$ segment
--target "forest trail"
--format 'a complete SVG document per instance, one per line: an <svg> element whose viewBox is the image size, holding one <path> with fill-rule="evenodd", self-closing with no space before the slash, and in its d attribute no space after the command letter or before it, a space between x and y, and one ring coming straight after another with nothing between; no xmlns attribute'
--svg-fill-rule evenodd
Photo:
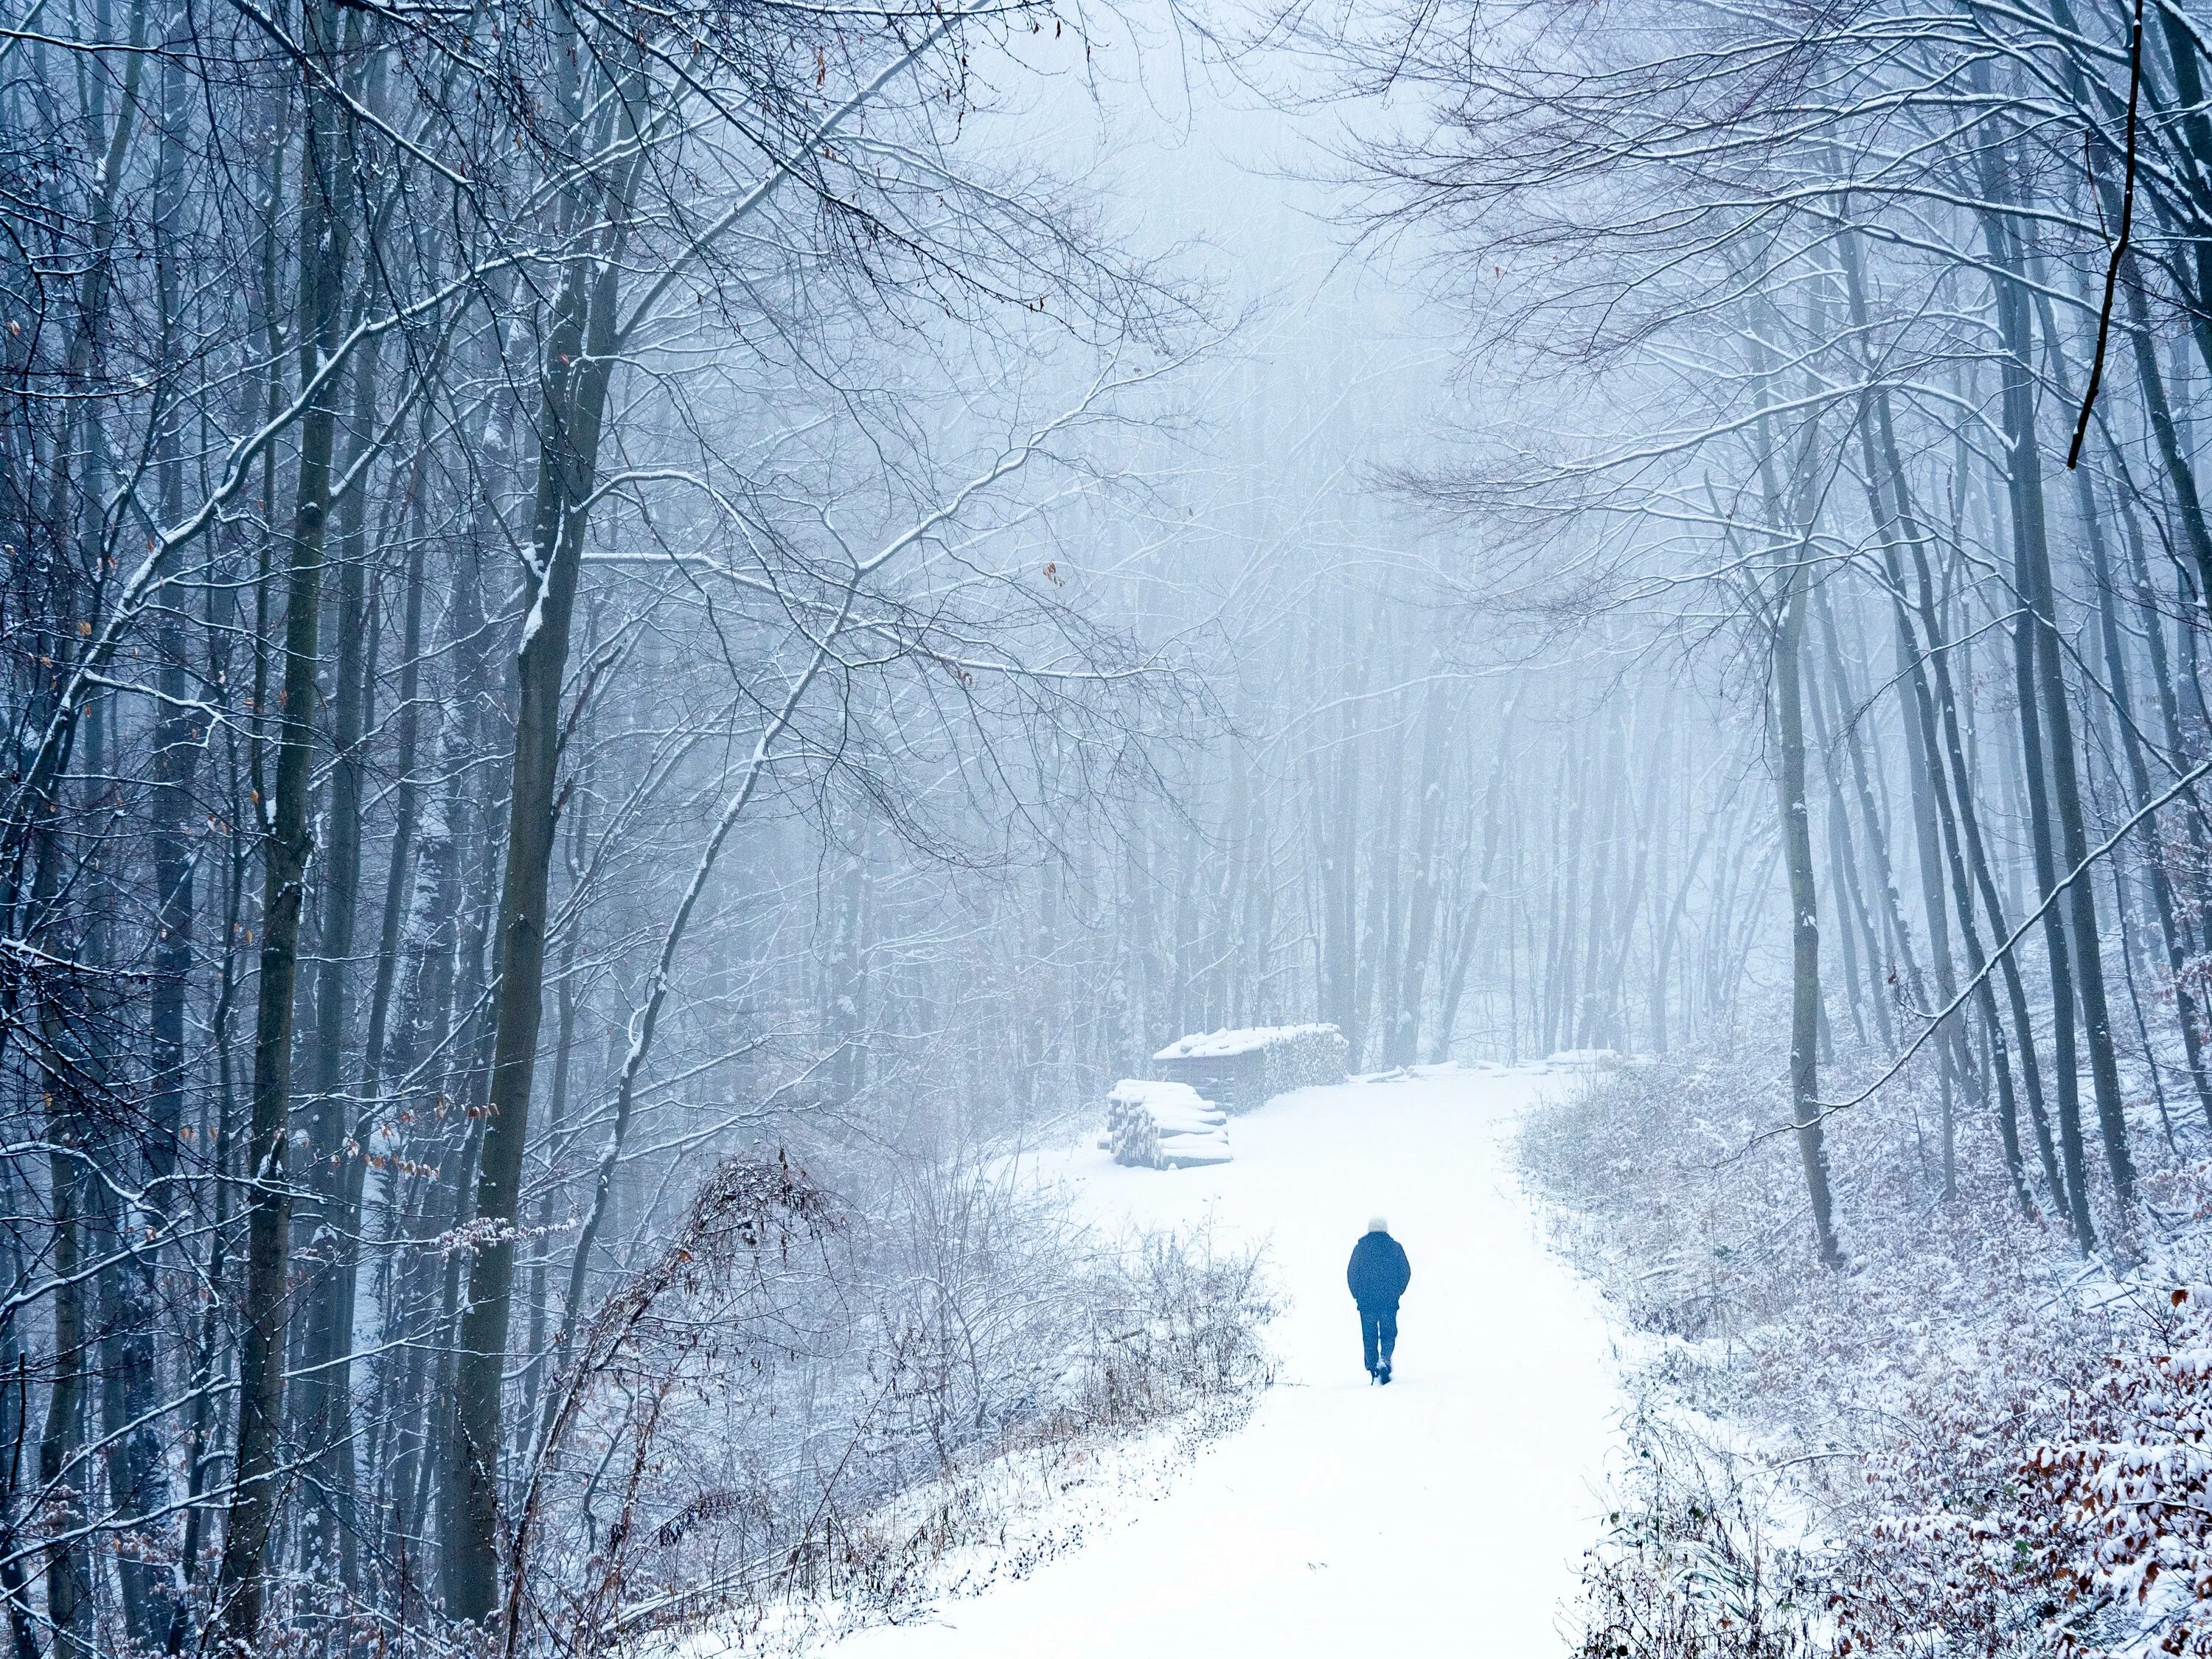
<svg viewBox="0 0 2212 1659"><path fill-rule="evenodd" d="M1282 1659L1420 1659L1446 1654L1534 1659L1568 1651L1559 1616L1602 1520L1601 1480L1616 1442L1617 1364L1593 1291L1547 1251L1510 1164L1510 1124L1547 1081L1542 1072L1437 1069L1422 1075L1297 1092L1231 1122L1234 1164L1169 1173L1119 1168L1101 1151L1067 1155L1084 1209L1099 1221L1191 1222L1211 1209L1224 1234L1267 1240L1272 1273L1291 1304L1270 1331L1281 1372L1248 1425L1206 1452L1168 1495L1124 1526L975 1598L939 1603L925 1622L857 1632L830 1649L838 1659L1200 1658L1266 1654ZM1342 1277L1351 1245L1374 1212L1385 1214L1413 1264L1393 1385L1371 1388L1361 1368L1357 1318Z"/></svg>

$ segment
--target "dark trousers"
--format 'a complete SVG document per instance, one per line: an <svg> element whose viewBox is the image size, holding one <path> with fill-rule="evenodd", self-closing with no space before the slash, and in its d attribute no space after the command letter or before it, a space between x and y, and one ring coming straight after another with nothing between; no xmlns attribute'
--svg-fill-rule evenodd
<svg viewBox="0 0 2212 1659"><path fill-rule="evenodd" d="M1397 1308L1395 1304L1386 1306L1359 1305L1364 1366L1370 1373L1389 1365L1397 1337Z"/></svg>

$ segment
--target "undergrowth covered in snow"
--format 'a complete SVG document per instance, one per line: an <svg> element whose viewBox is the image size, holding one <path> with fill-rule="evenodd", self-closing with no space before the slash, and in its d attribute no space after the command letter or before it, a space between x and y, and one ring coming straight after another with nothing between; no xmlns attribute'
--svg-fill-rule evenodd
<svg viewBox="0 0 2212 1659"><path fill-rule="evenodd" d="M1263 1333L1277 1306L1258 1250L1220 1243L1207 1225L1103 1236L1070 1223L1058 1200L1012 1182L961 1184L962 1224L891 1235L882 1218L854 1218L840 1283L808 1310L785 1292L775 1321L791 1346L738 1366L708 1344L677 1343L649 1380L655 1410L629 1413L605 1440L607 1462L631 1464L638 1523L623 1525L619 1553L605 1531L584 1540L593 1571L618 1583L619 1631L597 1630L597 1646L656 1654L798 1653L842 1631L911 1617L945 1597L971 1595L1080 1542L1099 1511L1132 1485L1164 1480L1199 1445L1241 1423L1274 1370ZM863 1367L821 1363L846 1330L870 1350ZM728 1328L728 1306L679 1309L681 1322ZM786 1467L767 1465L759 1448L787 1445ZM930 1241L925 1260L902 1253L907 1237ZM812 1356L799 1335L802 1313L813 1320Z"/></svg>
<svg viewBox="0 0 2212 1659"><path fill-rule="evenodd" d="M2010 1197L1992 1134L1962 1125L1957 1191L1941 1196L1939 1124L1931 1090L1910 1079L1829 1126L1845 1270L1823 1270L1814 1254L1798 1156L1775 1079L1717 1058L1665 1057L1592 1073L1530 1116L1522 1133L1523 1167L1550 1205L1560 1242L1639 1336L1630 1434L1636 1456L1609 1531L1586 1564L1583 1654L1594 1659L1797 1659L1808 1656L2212 1655L2212 1162L2175 1155L2144 1177L2144 1203L2124 1219L2106 1203L2105 1253L2085 1261L2056 1216L2026 1216Z"/></svg>

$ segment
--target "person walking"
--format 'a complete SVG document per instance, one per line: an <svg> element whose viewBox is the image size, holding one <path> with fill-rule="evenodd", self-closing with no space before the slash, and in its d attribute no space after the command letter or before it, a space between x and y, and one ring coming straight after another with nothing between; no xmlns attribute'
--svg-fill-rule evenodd
<svg viewBox="0 0 2212 1659"><path fill-rule="evenodd" d="M1399 1303L1410 1281L1410 1265L1404 1248L1389 1234L1386 1220L1378 1215L1369 1221L1367 1231L1353 1247L1347 1268L1347 1285L1359 1310L1364 1364L1373 1382L1387 1385L1391 1380Z"/></svg>

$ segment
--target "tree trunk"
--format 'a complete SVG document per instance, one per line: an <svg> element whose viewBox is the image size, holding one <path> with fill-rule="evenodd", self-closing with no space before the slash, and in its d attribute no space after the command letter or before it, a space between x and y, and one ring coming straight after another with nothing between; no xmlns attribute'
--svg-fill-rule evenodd
<svg viewBox="0 0 2212 1659"><path fill-rule="evenodd" d="M322 906L314 997L315 1017L307 1141L313 1211L307 1218L311 1263L306 1296L305 1375L300 1386L299 1425L310 1456L312 1504L304 1519L303 1566L312 1574L337 1564L348 1587L356 1582L356 1552L343 1546L357 1530L351 1519L350 1379L342 1358L350 1349L353 1318L349 1267L357 1245L358 1219L349 1200L357 1189L361 1149L352 1142L349 1106L343 1090L349 1030L349 982L357 918L362 846L362 746L368 688L365 467L338 506L339 586L332 708L329 843L319 866ZM352 453L357 459L373 441L378 356L374 341L356 356L353 372Z"/></svg>
<svg viewBox="0 0 2212 1659"><path fill-rule="evenodd" d="M84 1474L79 1467L82 1443L82 1389L87 1343L86 1291L81 1277L86 1182L78 1154L83 1148L82 1115L75 1099L75 1080L45 1065L40 1079L46 1100L51 1239L52 1370L38 1455L39 1487L46 1512L38 1524L56 1540L47 1550L45 1565L46 1618L53 1631L53 1659L91 1659L87 1627L90 1609L91 1570L87 1547L75 1534L85 1517ZM49 830L39 836L33 879L33 903L47 914L61 888L60 851ZM49 1054L65 1053L65 1015L53 1006L54 993L40 991L40 1016Z"/></svg>
<svg viewBox="0 0 2212 1659"><path fill-rule="evenodd" d="M611 228L596 259L570 264L543 361L542 439L533 548L535 592L517 665L517 705L505 872L499 902L491 1079L473 1218L490 1229L476 1251L459 1332L453 1404L450 1477L457 1482L444 1518L447 1612L457 1620L486 1621L498 1607L500 1414L511 1315L516 1217L542 1008L547 898L555 830L561 696L603 416L611 374L620 266L629 199L640 173L635 164L604 206Z"/></svg>
<svg viewBox="0 0 2212 1659"><path fill-rule="evenodd" d="M1792 998L1790 1071L1793 1121L1808 1193L1818 1251L1824 1266L1840 1267L1843 1259L1832 1226L1831 1198L1817 1082L1820 1011L1819 931L1806 787L1806 752L1802 702L1802 652L1807 604L1807 573L1801 560L1808 543L1790 549L1781 618L1774 637L1774 675L1781 762L1780 800L1792 920Z"/></svg>
<svg viewBox="0 0 2212 1659"><path fill-rule="evenodd" d="M2067 869L2078 868L2087 858L2088 849L2047 544L2040 455L2036 445L2030 311L2010 228L1992 217L1989 222L1991 258L2002 273L1996 285L2003 343L2002 410L2008 453L2008 483L2014 539L2016 586L2029 615L2023 618L2022 645L2032 647L2033 664L2023 654L2023 693L2040 694L2050 799L2055 806ZM2072 946L2071 969L2090 1066L2101 1137L2117 1198L2124 1205L2134 1198L2134 1174L2111 1033L2093 880L2073 881L2051 917L2063 910ZM2069 1095L2079 1090L2063 1056L2059 1079L2063 1121ZM2054 890L2057 874L2038 868L2045 897ZM2029 750L2031 780L2040 772ZM2047 824L2039 839L2048 844ZM2060 1022L2062 1036L2071 1019Z"/></svg>
<svg viewBox="0 0 2212 1659"><path fill-rule="evenodd" d="M2118 613L2116 583L2103 527L2097 518L2094 487L2086 471L2077 472L2083 497L2082 509L2099 604L2099 619L2109 686L2116 709L2118 744L2136 802L2150 800L2153 787L2130 690L2130 672ZM2188 953L2177 917L2175 899L2154 825L2145 827L2143 866L2158 925L2188 1071L2207 1126L2212 1127L2212 1083L2203 1052L2200 1009L2187 981Z"/></svg>
<svg viewBox="0 0 2212 1659"><path fill-rule="evenodd" d="M1476 950L1486 936L1485 927L1498 852L1504 838L1498 810L1510 752L1509 740L1516 700L1510 700L1498 720L1498 749L1486 793L1482 817L1483 851L1473 891L1466 899L1467 911L1443 995L1437 1028L1431 1038L1431 1062L1437 1065L1449 1061L1468 969Z"/></svg>
<svg viewBox="0 0 2212 1659"><path fill-rule="evenodd" d="M1419 1016L1425 992L1428 963L1434 937L1438 884L1437 870L1445 795L1443 775L1446 748L1452 723L1450 702L1439 660L1431 664L1432 678L1425 698L1423 744L1413 872L1401 966L1384 1059L1386 1066L1409 1066L1419 1060Z"/></svg>
<svg viewBox="0 0 2212 1659"><path fill-rule="evenodd" d="M242 1650L255 1645L264 1610L266 1557L277 1496L277 1440L283 1419L290 1224L287 1157L292 1086L294 1004L305 879L311 841L312 763L321 573L331 498L336 410L327 391L303 415L288 572L283 679L273 795L264 838L264 884L251 1123L247 1146L247 1266L238 1401L234 1492L218 1586L228 1641ZM301 167L299 358L303 384L327 360L335 345L351 221L349 159L338 103L329 90L338 73L337 0L309 0L304 9L307 51L315 70L303 77L307 108Z"/></svg>

